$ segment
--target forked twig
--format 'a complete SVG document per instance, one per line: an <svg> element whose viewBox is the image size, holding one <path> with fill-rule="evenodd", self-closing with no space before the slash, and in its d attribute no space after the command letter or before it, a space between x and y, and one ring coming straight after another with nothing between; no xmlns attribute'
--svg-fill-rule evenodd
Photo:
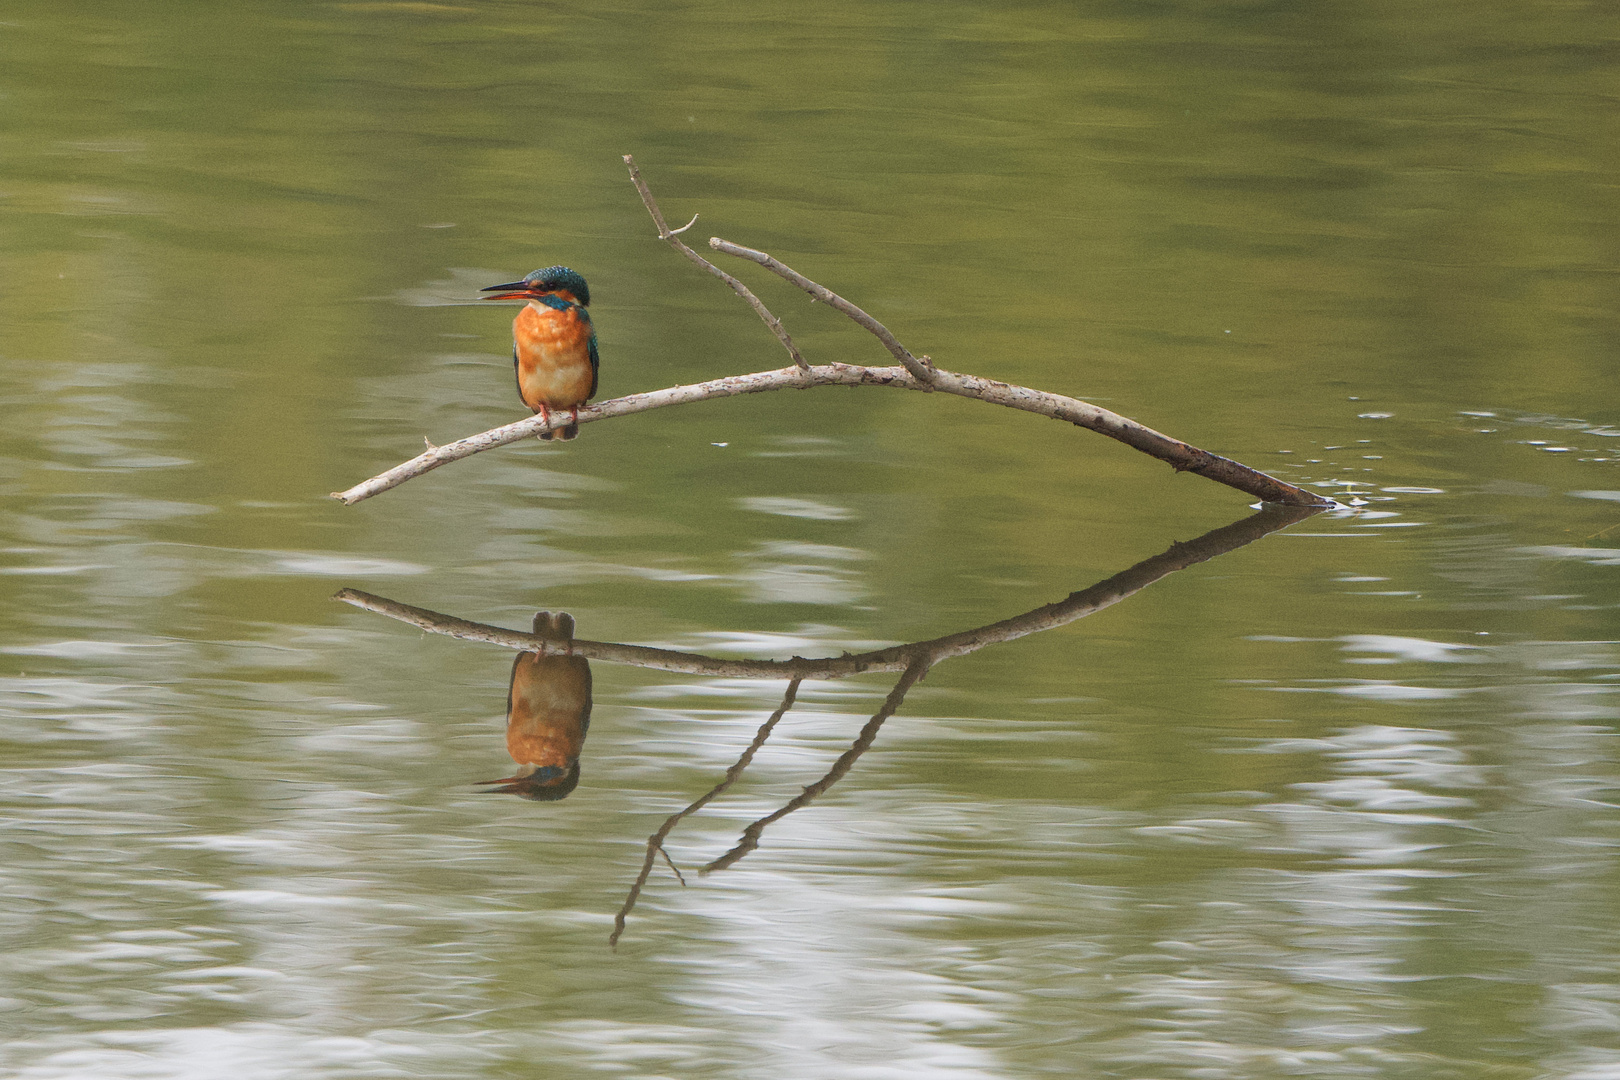
<svg viewBox="0 0 1620 1080"><path fill-rule="evenodd" d="M350 506L449 463L498 446L519 442L570 421L584 423L684 403L772 390L834 385L876 385L924 391L939 390L1066 421L1113 438L1172 465L1178 471L1193 472L1269 503L1324 508L1335 505L1331 500L1163 434L1120 415L1073 398L937 368L924 357L913 356L876 318L763 252L714 238L710 244L720 251L757 262L844 313L873 333L902 364L899 368L834 364L809 366L777 319L745 285L698 254L676 236L692 224L672 231L630 155L624 156L632 180L663 239L692 261L724 281L756 311L789 352L794 367L735 376L624 397L581 408L568 417L537 415L441 446L429 446L423 454L332 496Z"/></svg>
<svg viewBox="0 0 1620 1080"><path fill-rule="evenodd" d="M632 156L627 154L622 157L629 170L630 178L658 229L660 237L696 264L723 281L750 305L787 350L795 365L807 373L810 367L781 323L746 285L708 261L678 238L678 234L683 233L697 221L697 215L685 226L673 230L669 228L655 199L641 176Z"/></svg>
<svg viewBox="0 0 1620 1080"><path fill-rule="evenodd" d="M828 385L875 385L927 391L934 389L1067 421L1113 438L1172 465L1178 471L1193 472L1268 502L1323 508L1334 505L1331 500L1163 434L1120 415L1073 398L941 369L907 351L881 323L859 308L764 253L715 238L710 242L716 249L757 262L843 312L877 336L902 365L899 369L839 364L809 366L779 322L746 286L693 251L670 228L630 155L624 155L631 177L662 238L692 261L723 280L751 305L787 349L795 362L792 368L754 373L624 397L573 410L567 419L543 413L442 446L429 446L424 453L331 497L352 505L460 458L529 438L567 422L584 423L677 404L757 392Z"/></svg>

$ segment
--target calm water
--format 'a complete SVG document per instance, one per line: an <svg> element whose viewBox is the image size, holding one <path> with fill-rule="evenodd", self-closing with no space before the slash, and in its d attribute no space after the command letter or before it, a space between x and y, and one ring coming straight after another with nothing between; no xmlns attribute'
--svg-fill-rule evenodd
<svg viewBox="0 0 1620 1080"><path fill-rule="evenodd" d="M1620 316L1619 15L1602 3L912 5L195 4L75 8L12 0L0 31L0 1071L26 1079L183 1077L1184 1078L1620 1079ZM561 261L591 280L607 397L782 364L782 352L744 305L658 242L618 159L634 152L672 220L768 250L862 304L940 365L1083 397L1342 500L1346 505L1172 574L1093 616L937 664L843 776L726 870L698 871L831 769L889 695L896 673L809 679L735 782L674 827L648 879L615 950L607 940L657 827L719 783L782 701L786 683L592 662L593 708L577 791L559 803L482 794L475 784L512 773L502 730L512 651L431 634L330 599L341 588L519 630L540 610L571 612L581 637L741 659L831 656L946 635L1029 612L1250 514L1243 497L1074 428L941 395L830 389L706 403L591 425L568 447L515 446L468 459L351 509L324 497L418 451L523 416L511 384L507 309L465 304L478 287ZM878 344L835 314L745 267L813 360L883 361Z"/></svg>

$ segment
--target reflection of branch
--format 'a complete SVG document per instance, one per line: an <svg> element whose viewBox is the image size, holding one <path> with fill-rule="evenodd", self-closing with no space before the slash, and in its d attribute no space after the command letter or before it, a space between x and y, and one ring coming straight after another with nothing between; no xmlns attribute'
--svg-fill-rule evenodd
<svg viewBox="0 0 1620 1080"><path fill-rule="evenodd" d="M874 671L902 672L920 655L933 664L945 658L969 654L985 647L1061 626L1113 605L1167 575L1241 547L1264 536L1320 512L1311 508L1271 506L1249 517L1185 543L1174 543L1168 550L1058 602L989 625L930 640L868 652L821 659L738 660L663 649L575 639L563 643L527 633L457 618L351 589L340 590L333 598L443 635L551 655L565 654L665 671L721 677L837 679Z"/></svg>
<svg viewBox="0 0 1620 1080"><path fill-rule="evenodd" d="M679 229L669 229L655 199L640 174L631 155L624 155L623 159L629 170L631 179L659 231L659 236L691 261L722 280L750 305L784 346L797 367L808 373L810 368L781 323L746 285L709 262L679 239L677 235L686 231L696 220L697 215L685 226Z"/></svg>
<svg viewBox="0 0 1620 1080"><path fill-rule="evenodd" d="M650 874L656 853L662 853L679 878L679 872L663 847L664 840L681 820L704 806L725 791L751 762L776 725L793 705L801 679L795 678L790 682L780 706L758 730L753 740L736 762L729 768L720 782L704 795L668 818L648 840L644 863L621 908L615 917L615 927L609 939L610 947L614 946L624 931L627 917L634 907L641 891Z"/></svg>
<svg viewBox="0 0 1620 1080"><path fill-rule="evenodd" d="M724 677L791 679L780 707L757 731L754 740L713 789L665 821L648 840L644 863L615 919L610 945L615 946L660 854L680 876L663 843L681 820L707 805L734 783L793 704L802 678L841 678L873 671L898 671L902 674L883 704L826 774L775 812L750 824L735 847L700 870L704 874L731 866L758 846L762 833L771 824L814 800L840 780L874 741L886 720L899 708L910 688L941 660L1064 625L1118 603L1168 574L1227 553L1321 511L1313 508L1273 506L1186 543L1175 543L1166 551L1057 602L996 623L939 638L858 654L816 660L797 657L787 661L734 660L654 648L574 639L563 641L465 620L347 588L333 598L439 634L549 655L569 655L660 670Z"/></svg>
<svg viewBox="0 0 1620 1080"><path fill-rule="evenodd" d="M724 855L701 868L700 873L705 875L732 865L758 846L759 837L770 824L816 799L846 774L856 761L871 745L885 721L897 711L911 687L925 675L930 665L926 657L919 655L908 666L879 709L862 729L850 749L840 756L821 779L803 789L802 793L773 813L754 822L746 828L739 843Z"/></svg>

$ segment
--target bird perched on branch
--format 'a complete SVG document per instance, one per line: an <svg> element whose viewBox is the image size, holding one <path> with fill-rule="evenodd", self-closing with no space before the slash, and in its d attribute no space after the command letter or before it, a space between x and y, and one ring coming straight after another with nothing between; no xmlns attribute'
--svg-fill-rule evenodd
<svg viewBox="0 0 1620 1080"><path fill-rule="evenodd" d="M485 793L506 793L537 801L554 801L566 797L578 785L580 774L579 759L588 730L592 705L592 680L588 660L575 655L520 652L514 662L507 703L507 750L519 767L514 776L483 782L490 786ZM566 613L538 612L534 619L533 633L548 642L565 643L573 640L574 619Z"/></svg>
<svg viewBox="0 0 1620 1080"><path fill-rule="evenodd" d="M540 439L574 439L578 433L578 407L590 399L597 391L599 360L595 331L587 309L591 299L585 279L571 268L556 265L536 270L518 282L489 286L479 291L493 294L485 299L524 299L529 301L514 319L514 363L519 393L523 403L548 420L550 409L571 409L574 422L540 435Z"/></svg>

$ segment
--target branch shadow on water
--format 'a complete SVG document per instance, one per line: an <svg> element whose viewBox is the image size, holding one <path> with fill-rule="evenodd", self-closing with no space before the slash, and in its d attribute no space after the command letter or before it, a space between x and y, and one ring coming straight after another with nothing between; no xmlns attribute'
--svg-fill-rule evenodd
<svg viewBox="0 0 1620 1080"><path fill-rule="evenodd" d="M534 634L456 618L352 589L339 590L334 599L440 634L519 650L508 700L508 747L522 775L569 775L577 783L579 755L589 717L589 659L691 674L754 679L785 679L789 682L780 705L759 728L750 744L711 790L665 820L649 838L642 867L617 915L609 943L615 946L660 854L684 886L685 879L663 846L679 823L723 794L740 776L794 704L804 679L838 679L876 671L899 672L898 681L851 745L820 778L774 812L748 825L734 848L700 868L702 875L730 867L758 847L762 834L772 823L809 804L839 782L873 743L886 720L898 711L910 689L941 661L1068 624L1120 602L1175 571L1218 557L1321 512L1318 508L1267 505L1257 513L1186 542L1175 542L1165 551L1058 601L1001 621L938 638L868 652L821 659L737 660L649 647L589 641L558 632L563 615L538 617ZM511 777L499 789L515 793ZM567 658L568 664L547 663L547 658Z"/></svg>

